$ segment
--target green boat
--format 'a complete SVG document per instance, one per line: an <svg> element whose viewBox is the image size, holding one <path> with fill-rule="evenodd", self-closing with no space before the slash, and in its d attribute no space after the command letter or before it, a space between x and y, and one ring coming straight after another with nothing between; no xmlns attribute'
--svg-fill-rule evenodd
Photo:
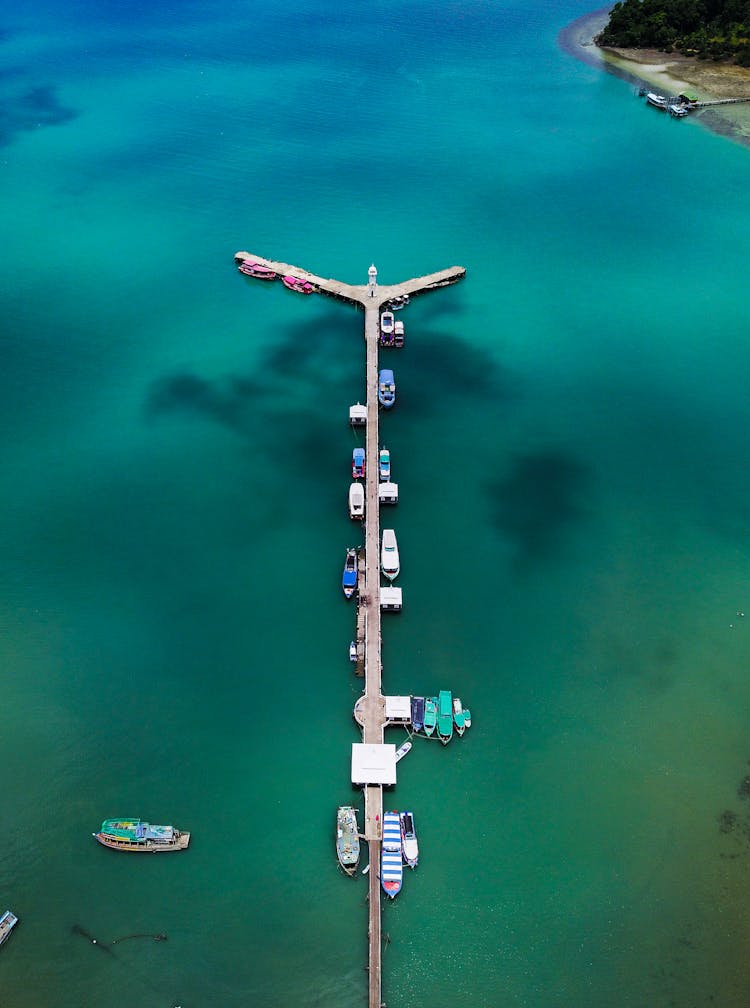
<svg viewBox="0 0 750 1008"><path fill-rule="evenodd" d="M451 691L443 690L438 695L437 734L444 746L451 740L453 733L453 727L454 723L452 698Z"/></svg>
<svg viewBox="0 0 750 1008"><path fill-rule="evenodd" d="M425 700L424 723L424 732L429 738L434 733L437 721L437 701L435 697L429 697Z"/></svg>

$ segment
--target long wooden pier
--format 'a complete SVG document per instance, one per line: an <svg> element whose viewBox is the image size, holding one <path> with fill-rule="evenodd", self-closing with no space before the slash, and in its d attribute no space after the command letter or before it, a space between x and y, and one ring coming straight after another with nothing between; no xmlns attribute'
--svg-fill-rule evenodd
<svg viewBox="0 0 750 1008"><path fill-rule="evenodd" d="M366 428L365 551L364 586L361 572L359 579L359 606L364 609L364 668L365 688L356 705L355 717L362 730L363 744L384 744L385 700L382 688L380 569L379 468L379 444L378 361L381 309L389 300L407 295L412 296L455 283L465 276L465 267L454 267L392 285L378 285L374 266L369 269L370 282L366 285L349 285L337 280L323 278L293 265L274 261L242 251L235 254L235 262L247 260L267 267L282 276L291 276L306 280L319 292L361 307L365 314L367 422ZM382 838L383 799L381 786L367 785L364 789L364 834L369 850L369 897L368 960L369 982L368 1008L382 1008L380 847Z"/></svg>

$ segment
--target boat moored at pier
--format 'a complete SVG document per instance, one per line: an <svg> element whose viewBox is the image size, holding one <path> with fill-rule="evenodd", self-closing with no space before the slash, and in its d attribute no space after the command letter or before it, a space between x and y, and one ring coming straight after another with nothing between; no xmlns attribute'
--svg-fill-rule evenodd
<svg viewBox="0 0 750 1008"><path fill-rule="evenodd" d="M429 697L425 699L424 720L424 731L427 737L431 737L435 730L437 722L437 699L434 697Z"/></svg>
<svg viewBox="0 0 750 1008"><path fill-rule="evenodd" d="M458 734L460 736L464 735L465 725L465 714L460 697L455 696L452 701L453 707L453 718L455 727Z"/></svg>
<svg viewBox="0 0 750 1008"><path fill-rule="evenodd" d="M382 448L379 453L379 478L380 482L389 482L391 477L391 471L390 452L387 448Z"/></svg>
<svg viewBox="0 0 750 1008"><path fill-rule="evenodd" d="M391 369L382 369L379 374L378 395L378 400L384 409L390 409L395 404L396 398L396 388L394 374Z"/></svg>
<svg viewBox="0 0 750 1008"><path fill-rule="evenodd" d="M413 814L410 812L400 812L400 821L402 841L402 851L403 861L412 869L417 866L419 858L419 852Z"/></svg>
<svg viewBox="0 0 750 1008"><path fill-rule="evenodd" d="M421 696L413 696L411 699L411 719L413 732L421 732L424 726L425 708L425 698Z"/></svg>
<svg viewBox="0 0 750 1008"><path fill-rule="evenodd" d="M392 581L397 577L400 571L400 564L398 548L395 532L393 529L384 529L382 535L381 558L381 570L384 576Z"/></svg>
<svg viewBox="0 0 750 1008"><path fill-rule="evenodd" d="M347 548L345 562L342 577L342 589L344 594L347 599L351 598L354 594L357 586L357 550L354 548Z"/></svg>
<svg viewBox="0 0 750 1008"><path fill-rule="evenodd" d="M340 865L346 874L352 876L356 871L360 856L360 844L356 810L350 806L343 806L338 808L337 814L336 837L336 845L337 857Z"/></svg>
<svg viewBox="0 0 750 1008"><path fill-rule="evenodd" d="M365 474L365 468L366 464L365 451L363 448L354 448L352 455L352 478L357 479L364 478Z"/></svg>
<svg viewBox="0 0 750 1008"><path fill-rule="evenodd" d="M438 695L437 726L437 732L442 744L445 745L451 740L453 733L453 709L451 692L447 690L441 690Z"/></svg>
<svg viewBox="0 0 750 1008"><path fill-rule="evenodd" d="M468 708L464 708L464 725L466 729L471 728L471 713Z"/></svg>
<svg viewBox="0 0 750 1008"><path fill-rule="evenodd" d="M242 260L238 266L238 270L245 275L256 278L268 280L276 280L278 276L276 272L261 263L256 262L249 260Z"/></svg>
<svg viewBox="0 0 750 1008"><path fill-rule="evenodd" d="M390 811L383 814L381 860L381 884L385 893L392 899L401 891L403 876L402 851L401 831L399 813Z"/></svg>
<svg viewBox="0 0 750 1008"><path fill-rule="evenodd" d="M396 750L395 757L395 762L397 763L407 755L411 751L412 747L412 741L407 740Z"/></svg>
<svg viewBox="0 0 750 1008"><path fill-rule="evenodd" d="M312 283L302 278L290 275L286 275L282 277L282 283L289 289L308 295L314 293L315 289Z"/></svg>
<svg viewBox="0 0 750 1008"><path fill-rule="evenodd" d="M365 497L364 488L362 484L357 482L353 482L350 487L349 494L349 508L350 518L354 520L360 520L364 517Z"/></svg>
<svg viewBox="0 0 750 1008"><path fill-rule="evenodd" d="M170 825L155 825L134 818L132 819L108 819L103 822L99 832L91 835L102 845L119 850L141 852L163 852L187 849L191 833L181 831Z"/></svg>
<svg viewBox="0 0 750 1008"><path fill-rule="evenodd" d="M357 662L358 658L358 652L357 645L355 641L351 641L349 648L349 660L352 662Z"/></svg>

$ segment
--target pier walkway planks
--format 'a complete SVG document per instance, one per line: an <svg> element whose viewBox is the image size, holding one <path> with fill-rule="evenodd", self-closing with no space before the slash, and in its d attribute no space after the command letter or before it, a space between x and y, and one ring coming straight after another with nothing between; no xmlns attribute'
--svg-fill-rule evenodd
<svg viewBox="0 0 750 1008"><path fill-rule="evenodd" d="M365 312L364 333L366 345L366 387L367 391L365 553L364 580L360 568L358 605L364 609L364 666L365 688L355 707L355 718L362 729L363 743L380 744L384 743L385 716L385 699L382 689L380 577L379 444L378 362L381 308L391 299L407 295L412 296L456 283L465 276L465 268L457 266L392 285L350 285L334 279L325 279L293 265L270 260L241 250L235 254L235 261L252 260L283 276L289 275L309 281L319 292L361 307ZM381 963L382 949L381 926L380 848L382 836L383 799L381 786L368 785L364 789L364 833L369 849L369 923L368 934L369 956L369 983L368 1008L381 1008Z"/></svg>

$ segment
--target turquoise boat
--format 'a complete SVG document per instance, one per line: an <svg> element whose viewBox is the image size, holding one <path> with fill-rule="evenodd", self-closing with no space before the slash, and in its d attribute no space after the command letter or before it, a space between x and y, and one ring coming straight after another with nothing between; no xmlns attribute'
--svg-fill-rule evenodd
<svg viewBox="0 0 750 1008"><path fill-rule="evenodd" d="M443 690L439 692L438 700L437 723L437 734L444 746L452 739L454 722L453 713L452 695L450 691Z"/></svg>
<svg viewBox="0 0 750 1008"><path fill-rule="evenodd" d="M462 736L466 727L465 720L465 713L463 708L461 699L458 697L453 697L453 718L455 727L458 734Z"/></svg>
<svg viewBox="0 0 750 1008"><path fill-rule="evenodd" d="M437 701L435 697L429 697L425 699L424 720L424 732L428 737L432 736L435 730L437 721Z"/></svg>

